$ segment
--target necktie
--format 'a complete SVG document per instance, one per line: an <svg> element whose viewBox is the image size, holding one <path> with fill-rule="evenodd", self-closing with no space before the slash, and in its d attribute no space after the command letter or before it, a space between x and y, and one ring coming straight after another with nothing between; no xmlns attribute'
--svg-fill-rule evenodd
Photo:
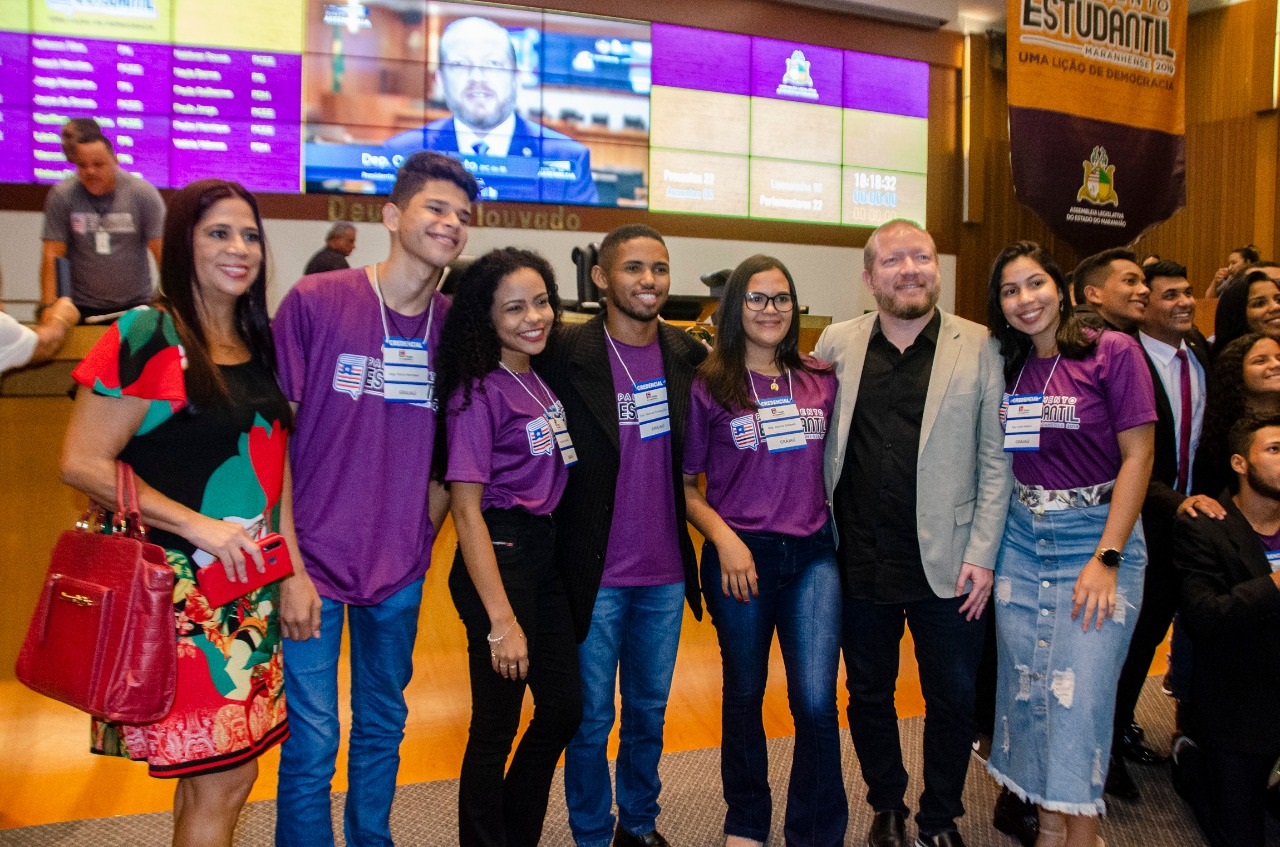
<svg viewBox="0 0 1280 847"><path fill-rule="evenodd" d="M478 141L473 146L474 153L479 156L485 156L489 149L489 145L483 141Z"/></svg>
<svg viewBox="0 0 1280 847"><path fill-rule="evenodd" d="M1179 376L1181 400L1178 452L1177 490L1182 493L1187 493L1187 485L1189 477L1192 416L1191 379L1189 359L1185 348L1177 350L1176 357L1179 364Z"/></svg>

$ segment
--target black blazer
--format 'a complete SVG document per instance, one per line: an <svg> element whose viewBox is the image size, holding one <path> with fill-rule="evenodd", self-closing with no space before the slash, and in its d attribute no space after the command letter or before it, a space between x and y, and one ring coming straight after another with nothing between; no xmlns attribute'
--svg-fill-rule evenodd
<svg viewBox="0 0 1280 847"><path fill-rule="evenodd" d="M1154 387L1157 416L1154 438L1155 447L1153 467L1142 511L1143 526L1148 548L1149 567L1172 570L1172 551L1171 536L1177 509L1186 497L1175 489L1177 478L1177 442L1175 428L1175 415L1155 364L1143 347L1143 353L1149 368ZM1199 331L1194 328L1186 340L1187 346L1203 368L1206 378L1206 390L1210 371L1207 342Z"/></svg>
<svg viewBox="0 0 1280 847"><path fill-rule="evenodd" d="M556 556L565 580L578 641L586 638L597 593L601 582L612 519L620 461L616 398L606 344L603 314L580 326L565 326L533 364L564 405L568 427L579 461L570 469L566 489L555 514L557 530ZM666 378L671 421L672 487L685 577L686 599L698 620L702 614L696 556L687 528L682 469L683 448L694 371L708 353L703 345L685 333L660 322L658 339Z"/></svg>
<svg viewBox="0 0 1280 847"><path fill-rule="evenodd" d="M1193 642L1192 707L1196 730L1220 748L1262 755L1280 755L1280 723L1275 716L1280 697L1280 591L1272 579L1261 541L1229 496L1220 499L1227 512L1225 519L1178 517L1174 530L1174 559L1182 578L1181 620Z"/></svg>

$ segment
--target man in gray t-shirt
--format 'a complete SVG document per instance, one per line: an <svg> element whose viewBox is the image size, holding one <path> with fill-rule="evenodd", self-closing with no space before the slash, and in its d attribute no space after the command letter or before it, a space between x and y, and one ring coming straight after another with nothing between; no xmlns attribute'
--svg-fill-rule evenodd
<svg viewBox="0 0 1280 847"><path fill-rule="evenodd" d="M120 168L109 140L100 136L77 144L77 175L53 187L46 198L41 276L41 302L48 305L57 299L56 259L69 258L71 271L71 298L85 317L118 311L150 302L155 297L147 251L159 265L165 206L156 188Z"/></svg>

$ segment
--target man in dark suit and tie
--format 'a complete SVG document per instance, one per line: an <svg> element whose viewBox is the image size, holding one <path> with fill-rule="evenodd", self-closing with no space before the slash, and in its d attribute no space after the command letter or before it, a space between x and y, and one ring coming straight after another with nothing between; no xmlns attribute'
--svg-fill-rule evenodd
<svg viewBox="0 0 1280 847"><path fill-rule="evenodd" d="M1204 419L1208 344L1194 325L1195 300L1184 266L1165 259L1142 268L1150 293L1137 334L1156 388L1156 448L1154 465L1141 516L1149 553L1141 609L1118 687L1114 728L1114 752L1148 765L1162 759L1142 744L1142 730L1134 722L1134 710L1157 647L1166 636L1179 600L1179 580L1173 566L1172 531L1178 514L1201 514L1220 519L1225 512L1218 502L1202 495L1189 496L1192 466ZM1130 779L1116 795L1137 800L1137 790Z"/></svg>
<svg viewBox="0 0 1280 847"><path fill-rule="evenodd" d="M1178 516L1172 538L1175 563L1182 577L1180 615L1195 650L1189 710L1197 744L1182 744L1175 751L1175 780L1181 777L1204 833L1213 847L1262 847L1265 841L1267 778L1280 752L1280 725L1275 716L1276 703L1280 701L1280 417L1242 419L1232 427L1229 437L1231 467L1238 483L1236 495L1221 497L1224 518Z"/></svg>
<svg viewBox="0 0 1280 847"><path fill-rule="evenodd" d="M475 16L454 20L444 30L439 45L440 65L434 81L453 115L389 138L384 146L392 152L407 154L422 148L459 156L480 183L482 199L597 204L598 194L592 177L589 151L580 141L517 116L517 64L515 51L507 31L492 21Z"/></svg>

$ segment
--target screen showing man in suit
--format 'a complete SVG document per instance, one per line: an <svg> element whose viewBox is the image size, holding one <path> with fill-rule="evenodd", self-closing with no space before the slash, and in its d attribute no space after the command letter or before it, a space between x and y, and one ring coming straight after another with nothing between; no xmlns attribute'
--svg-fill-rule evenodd
<svg viewBox="0 0 1280 847"><path fill-rule="evenodd" d="M388 139L386 146L394 152L406 153L414 149L424 148L459 156L481 184L481 197L493 200L545 201L596 204L599 196L592 176L590 153L586 146L566 135L516 115L518 76L517 54L506 29L487 19L473 16L455 20L446 27L439 43L440 64L434 79L451 115Z"/></svg>

